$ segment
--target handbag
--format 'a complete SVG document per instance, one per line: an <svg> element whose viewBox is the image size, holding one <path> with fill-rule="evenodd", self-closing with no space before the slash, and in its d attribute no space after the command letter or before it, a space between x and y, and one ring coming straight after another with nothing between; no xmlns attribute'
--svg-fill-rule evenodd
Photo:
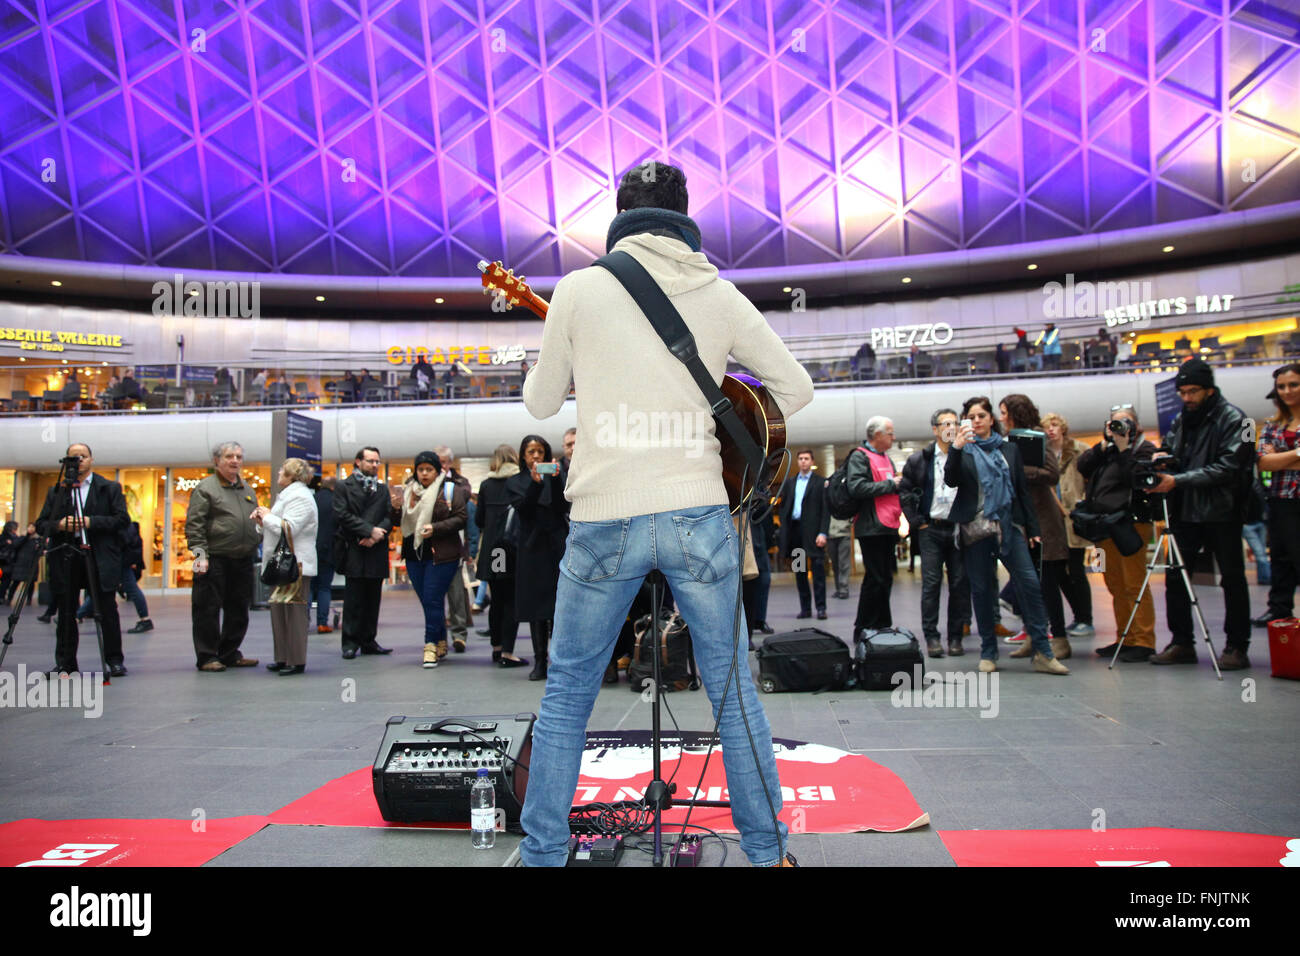
<svg viewBox="0 0 1300 956"><path fill-rule="evenodd" d="M520 542L520 535L519 518L516 509L512 505L507 507L507 511L502 534L502 541L506 547L517 552Z"/></svg>
<svg viewBox="0 0 1300 956"><path fill-rule="evenodd" d="M1001 533L1000 522L996 519L988 518L982 511L970 521L962 523L958 526L959 543L961 548L966 548L987 538L996 536L1000 539Z"/></svg>
<svg viewBox="0 0 1300 956"><path fill-rule="evenodd" d="M301 574L301 567L293 552L291 529L288 522L284 520L279 542L269 559L265 561L260 577L263 584L273 587L291 584L298 580Z"/></svg>

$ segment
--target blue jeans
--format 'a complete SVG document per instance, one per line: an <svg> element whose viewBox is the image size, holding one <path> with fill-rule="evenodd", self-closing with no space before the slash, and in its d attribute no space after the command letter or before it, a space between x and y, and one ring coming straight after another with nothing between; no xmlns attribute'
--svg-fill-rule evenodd
<svg viewBox="0 0 1300 956"><path fill-rule="evenodd" d="M620 627L648 571L658 569L665 575L678 608L691 631L695 657L716 718L733 660L740 693L753 735L757 767L737 700L736 683L729 686L719 728L733 819L741 834L741 848L755 866L778 864L787 833L784 823L773 825L772 812L781 812L781 794L768 721L755 691L746 654L746 626L742 616L738 644L732 630L739 571L737 535L725 505L594 522L571 522L558 588L546 690L534 732L529 781L521 822L528 835L519 848L527 866L563 866L567 859L568 817L577 786L587 724ZM770 810L763 783L772 801Z"/></svg>
<svg viewBox="0 0 1300 956"><path fill-rule="evenodd" d="M321 552L317 551L318 572L312 583L312 595L317 603L316 618L318 626L328 626L330 617L331 587L334 576L334 569L331 563L321 560Z"/></svg>
<svg viewBox="0 0 1300 956"><path fill-rule="evenodd" d="M1271 567L1266 544L1267 524L1262 521L1254 524L1245 524L1243 528L1243 536L1255 558L1257 574L1257 584L1262 585L1271 585Z"/></svg>
<svg viewBox="0 0 1300 956"><path fill-rule="evenodd" d="M453 576L459 570L459 561L450 561L439 564L427 559L408 561L406 565L408 576L422 605L425 621L424 643L438 643L447 639L444 605L445 597Z"/></svg>
<svg viewBox="0 0 1300 956"><path fill-rule="evenodd" d="M125 595L134 605L140 620L150 618L146 599L131 569L124 567L121 588ZM78 617L90 617L93 613L93 606L90 594L87 589L85 599L77 611Z"/></svg>
<svg viewBox="0 0 1300 956"><path fill-rule="evenodd" d="M981 658L995 661L999 655L996 632L998 598L996 580L996 563L999 558L1009 573L1021 606L1023 623L1035 650L1050 659L1054 657L1048 635L1048 619L1040 581L1036 572L1023 534L1015 526L1006 526L1003 533L1001 554L997 554L997 537L988 537L963 550L972 602L981 640Z"/></svg>
<svg viewBox="0 0 1300 956"><path fill-rule="evenodd" d="M484 606L488 598L488 582L482 579L478 584L474 598L474 604L481 608Z"/></svg>

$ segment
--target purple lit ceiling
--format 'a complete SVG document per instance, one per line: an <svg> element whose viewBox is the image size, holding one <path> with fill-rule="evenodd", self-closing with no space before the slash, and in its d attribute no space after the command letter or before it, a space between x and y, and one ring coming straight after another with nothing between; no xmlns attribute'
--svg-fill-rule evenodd
<svg viewBox="0 0 1300 956"><path fill-rule="evenodd" d="M503 258L529 274L558 274L602 253L617 170L664 155L687 168L692 204L712 258L731 269L869 258L1008 244L1171 221L1300 197L1300 14L1297 0L577 0L400 0L396 2L160 0L12 0L0 7L0 252L171 267L334 274L468 275L478 257Z"/></svg>

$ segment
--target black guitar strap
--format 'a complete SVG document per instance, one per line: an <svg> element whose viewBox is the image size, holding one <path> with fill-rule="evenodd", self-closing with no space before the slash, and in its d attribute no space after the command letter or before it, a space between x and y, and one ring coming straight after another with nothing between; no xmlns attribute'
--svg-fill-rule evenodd
<svg viewBox="0 0 1300 956"><path fill-rule="evenodd" d="M712 378L699 356L693 335L668 297L641 264L631 254L616 250L593 263L610 271L626 289L672 354L682 361L709 403L714 419L724 427L748 463L756 488L765 480L763 452L739 419L732 404Z"/></svg>

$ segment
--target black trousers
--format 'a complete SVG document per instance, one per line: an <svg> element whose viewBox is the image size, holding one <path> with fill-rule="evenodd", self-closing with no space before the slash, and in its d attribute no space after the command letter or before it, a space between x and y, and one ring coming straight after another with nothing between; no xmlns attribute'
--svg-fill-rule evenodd
<svg viewBox="0 0 1300 956"><path fill-rule="evenodd" d="M795 570L794 574L800 602L801 614L808 614L814 601L818 612L826 612L826 557L824 548L812 547L803 556L803 571ZM791 542L802 542L801 521L792 519L787 540ZM809 591L808 574L809 569L812 573L813 584L811 596ZM802 547L795 543L794 548Z"/></svg>
<svg viewBox="0 0 1300 956"><path fill-rule="evenodd" d="M210 556L208 572L194 575L192 593L192 631L198 667L215 659L227 665L241 658L240 647L246 634L253 591L254 555L243 557Z"/></svg>
<svg viewBox="0 0 1300 956"><path fill-rule="evenodd" d="M860 592L854 632L860 629L878 629L892 627L890 604L893 578L897 563L896 554L897 534L863 537L858 539L863 558L864 577Z"/></svg>
<svg viewBox="0 0 1300 956"><path fill-rule="evenodd" d="M345 585L341 640L343 651L365 645L376 641L383 582L384 578L369 578L347 577Z"/></svg>
<svg viewBox="0 0 1300 956"><path fill-rule="evenodd" d="M76 614L83 590L89 592L90 586L84 561L79 553L71 556L63 555L58 558L66 562L65 584L55 594L54 600L57 613L55 660L56 667L62 671L74 672L79 669L77 661L79 636ZM102 630L104 642L104 661L109 665L121 665L124 661L120 625L114 590L99 591L102 614ZM98 659L98 647L93 652ZM90 622L92 637L94 624Z"/></svg>
<svg viewBox="0 0 1300 956"><path fill-rule="evenodd" d="M491 646L513 654L517 636L518 624L515 612L515 580L511 577L495 579L489 582L490 602L488 606L488 623Z"/></svg>
<svg viewBox="0 0 1300 956"><path fill-rule="evenodd" d="M1272 576L1268 600L1269 618L1288 618L1293 616L1294 606L1294 596L1300 574L1300 499L1270 499L1268 520L1269 536L1269 546Z"/></svg>
<svg viewBox="0 0 1300 956"><path fill-rule="evenodd" d="M939 610L945 567L948 577L947 635L950 642L961 643L966 625L971 621L970 585L966 574L964 559L954 540L954 525L948 522L933 522L914 532L922 566L922 628L926 641L940 641Z"/></svg>
<svg viewBox="0 0 1300 956"><path fill-rule="evenodd" d="M1204 550L1213 553L1220 572L1225 609L1224 627L1227 647L1245 652L1248 647L1251 631L1248 585L1246 581L1243 548L1243 523L1237 522L1185 523L1173 527L1174 536L1190 576L1195 556ZM1190 600L1180 572L1166 572L1166 615L1174 643L1193 646L1195 638Z"/></svg>
<svg viewBox="0 0 1300 956"><path fill-rule="evenodd" d="M1076 622L1089 625L1093 623L1091 590L1084 564L1086 548L1069 548L1065 577L1062 589Z"/></svg>

